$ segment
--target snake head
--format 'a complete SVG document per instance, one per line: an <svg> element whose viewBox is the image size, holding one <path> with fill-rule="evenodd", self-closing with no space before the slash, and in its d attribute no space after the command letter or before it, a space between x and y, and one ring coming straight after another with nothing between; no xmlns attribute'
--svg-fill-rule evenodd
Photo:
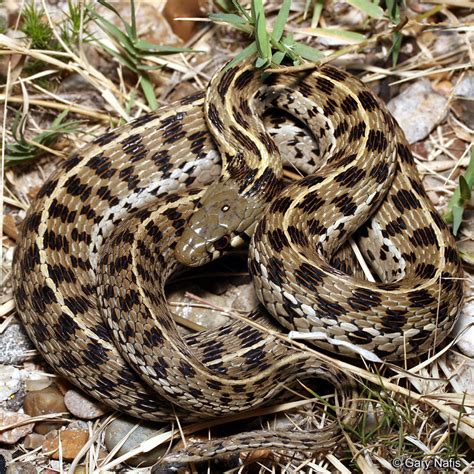
<svg viewBox="0 0 474 474"><path fill-rule="evenodd" d="M226 181L220 181L211 185L204 194L200 202L199 207L191 217L175 249L175 257L177 261L187 266L201 266L218 257L226 250L240 246L244 241L240 235L246 233L250 235L261 212L261 205L251 198L240 196L237 185Z"/></svg>

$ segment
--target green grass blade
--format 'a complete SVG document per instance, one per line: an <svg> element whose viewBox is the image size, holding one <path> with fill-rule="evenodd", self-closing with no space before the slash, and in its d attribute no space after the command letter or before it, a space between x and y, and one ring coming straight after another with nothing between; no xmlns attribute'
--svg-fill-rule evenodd
<svg viewBox="0 0 474 474"><path fill-rule="evenodd" d="M373 18L379 19L383 17L383 12L382 8L369 0L348 0L347 4L348 3L365 13L369 16Z"/></svg>
<svg viewBox="0 0 474 474"><path fill-rule="evenodd" d="M396 0L386 0L386 5L388 13L389 18L395 23L399 23L401 18L400 17L400 9L399 2Z"/></svg>
<svg viewBox="0 0 474 474"><path fill-rule="evenodd" d="M127 56L111 48L110 48L102 43L100 43L101 47L105 50L118 61L123 65L127 67L134 72L138 74L138 71L136 63L131 61Z"/></svg>
<svg viewBox="0 0 474 474"><path fill-rule="evenodd" d="M274 25L272 33L272 40L279 42L283 34L285 26L287 22L290 10L291 4L291 0L283 0L283 2L276 19Z"/></svg>
<svg viewBox="0 0 474 474"><path fill-rule="evenodd" d="M134 44L136 49L139 49L148 54L155 52L163 54L171 54L189 52L193 52L193 48L186 48L155 44L149 42L145 40L137 40Z"/></svg>
<svg viewBox="0 0 474 474"><path fill-rule="evenodd" d="M262 0L252 0L251 3L251 9L252 21L255 26L256 26L258 17L263 15L264 19L265 18L265 14Z"/></svg>
<svg viewBox="0 0 474 474"><path fill-rule="evenodd" d="M291 32L281 39L280 43L289 48L291 48L293 47L295 43L294 36L292 32Z"/></svg>
<svg viewBox="0 0 474 474"><path fill-rule="evenodd" d="M465 203L470 200L474 186L474 148L472 146L470 160L465 173L459 179L459 183L449 201L447 206L448 210L443 216L445 221L453 224L453 234L456 235L462 221L462 217Z"/></svg>
<svg viewBox="0 0 474 474"><path fill-rule="evenodd" d="M138 64L135 68L139 71L155 71L163 68L165 66L161 65L152 65Z"/></svg>
<svg viewBox="0 0 474 474"><path fill-rule="evenodd" d="M271 48L266 27L266 19L262 0L252 0L251 5L252 20L255 28L255 39L260 60L258 62L262 68L264 63L269 63L271 59Z"/></svg>
<svg viewBox="0 0 474 474"><path fill-rule="evenodd" d="M312 0L306 0L305 6L303 14L303 19L306 19L308 13L312 2Z"/></svg>
<svg viewBox="0 0 474 474"><path fill-rule="evenodd" d="M209 18L216 23L222 23L229 24L237 29L246 33L252 33L253 29L249 24L247 20L238 15L234 14L224 13L218 13L216 14L209 14Z"/></svg>
<svg viewBox="0 0 474 474"><path fill-rule="evenodd" d="M400 31L397 31L392 34L392 46L389 54L393 55L392 56L392 66L394 67L397 65L400 51L402 42L403 36Z"/></svg>
<svg viewBox="0 0 474 474"><path fill-rule="evenodd" d="M230 0L214 0L214 2L222 11L226 12L230 12L235 11L235 8L232 1Z"/></svg>
<svg viewBox="0 0 474 474"><path fill-rule="evenodd" d="M144 75L143 74L140 78L140 85L142 89L148 104L149 104L150 108L155 109L159 106L158 105L152 84L148 77Z"/></svg>
<svg viewBox="0 0 474 474"><path fill-rule="evenodd" d="M299 42L295 42L293 46L293 51L300 56L305 59L314 62L320 61L319 60L324 57L324 54L318 50L314 48Z"/></svg>
<svg viewBox="0 0 474 474"><path fill-rule="evenodd" d="M113 39L123 47L131 55L136 57L137 55L136 51L132 42L129 37L125 34L117 27L109 21L101 17L97 17L95 20L106 34Z"/></svg>
<svg viewBox="0 0 474 474"><path fill-rule="evenodd" d="M131 20L131 24L129 29L127 29L128 34L131 36L133 41L137 40L136 18L135 4L135 0L130 0ZM126 25L125 21L124 24Z"/></svg>
<svg viewBox="0 0 474 474"><path fill-rule="evenodd" d="M266 30L266 20L264 15L258 14L257 19L255 33L258 52L261 60L263 60L259 62L262 64L264 63L268 64L270 62L272 54L268 34ZM258 67L264 67L263 66L256 66Z"/></svg>
<svg viewBox="0 0 474 474"><path fill-rule="evenodd" d="M311 26L312 28L317 27L318 24L321 16L324 4L324 0L316 0L316 3L314 7L313 14L311 22Z"/></svg>
<svg viewBox="0 0 474 474"><path fill-rule="evenodd" d="M286 56L285 52L281 51L278 51L274 53L272 57L272 63L278 65L280 65L285 57Z"/></svg>
<svg viewBox="0 0 474 474"><path fill-rule="evenodd" d="M123 18L116 8L105 0L98 0L99 3L114 13L120 20L124 26L125 29L131 41L137 37L135 35L134 37L134 32L132 28ZM91 9L92 13L97 17L105 21L107 21L106 19L99 15Z"/></svg>
<svg viewBox="0 0 474 474"><path fill-rule="evenodd" d="M68 110L64 110L54 119L51 125L51 128L54 128L59 126L64 118L66 117L69 112Z"/></svg>
<svg viewBox="0 0 474 474"><path fill-rule="evenodd" d="M454 235L456 236L462 222L463 212L464 214L464 208L461 206L457 206L457 205L452 207L452 230Z"/></svg>
<svg viewBox="0 0 474 474"><path fill-rule="evenodd" d="M240 62L248 58L257 53L257 46L255 41L254 41L244 49L238 54L225 66L224 70L226 70L230 69Z"/></svg>
<svg viewBox="0 0 474 474"><path fill-rule="evenodd" d="M257 69L260 69L264 68L269 65L269 61L266 58L258 57L255 62L255 65Z"/></svg>
<svg viewBox="0 0 474 474"><path fill-rule="evenodd" d="M17 124L12 126L12 131L14 126L17 128L13 135L17 143L10 143L6 145L5 152L6 161L8 165L12 165L17 162L33 159L44 151L37 145L51 146L55 143L61 135L72 133L77 133L79 128L84 123L81 121L75 121L63 122L69 111L65 110L58 115L51 124L49 128L40 133L27 142L19 130Z"/></svg>
<svg viewBox="0 0 474 474"><path fill-rule="evenodd" d="M465 177L460 175L459 179L460 197L460 201L463 202L469 201L471 198L471 189Z"/></svg>
<svg viewBox="0 0 474 474"><path fill-rule="evenodd" d="M312 36L314 36L329 38L333 38L337 39L342 40L351 44L356 44L365 40L365 36L359 33L340 29L332 28L306 28L298 31Z"/></svg>
<svg viewBox="0 0 474 474"><path fill-rule="evenodd" d="M470 161L467 168L465 173L464 174L464 178L471 188L474 186L474 147L472 143L471 146L471 154Z"/></svg>
<svg viewBox="0 0 474 474"><path fill-rule="evenodd" d="M246 18L248 22L251 22L252 17L251 16L247 10L242 6L238 0L232 0L232 2L235 7L237 12L241 14L242 17Z"/></svg>

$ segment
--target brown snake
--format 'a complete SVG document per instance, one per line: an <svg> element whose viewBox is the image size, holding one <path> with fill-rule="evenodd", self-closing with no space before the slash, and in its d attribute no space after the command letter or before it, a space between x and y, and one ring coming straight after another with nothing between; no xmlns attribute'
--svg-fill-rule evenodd
<svg viewBox="0 0 474 474"><path fill-rule="evenodd" d="M331 66L322 66L307 74L271 75L264 82L248 63L215 74L205 99L202 93L159 109L102 136L66 161L44 184L26 216L13 267L16 305L30 336L52 367L90 394L117 409L145 419L172 420L179 414L190 420L240 412L270 402L290 381L313 376L324 378L339 388L351 386L343 375L306 352L298 350L266 330L238 321L217 329L185 337L178 332L166 303L164 284L180 263L200 265L251 238L249 266L260 302L284 327L318 334L318 347L348 354L347 343L356 344L388 360L418 356L442 341L454 324L462 299L461 264L451 235L424 192L403 134L380 100L356 78ZM282 165L278 146L265 127L261 114L270 107L283 110L307 126L316 144L313 155L305 158L305 166L313 169L311 175L282 189ZM288 438L255 437L251 446L320 447L329 444L332 431L320 436L296 435L294 446ZM380 281L373 283L360 279L344 244L352 234ZM222 443L211 454L240 448ZM258 313L251 316L259 324L266 324Z"/></svg>

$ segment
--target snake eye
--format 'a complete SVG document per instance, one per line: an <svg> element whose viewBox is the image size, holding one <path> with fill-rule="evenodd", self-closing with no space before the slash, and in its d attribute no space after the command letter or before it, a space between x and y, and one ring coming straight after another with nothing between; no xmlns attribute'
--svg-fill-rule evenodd
<svg viewBox="0 0 474 474"><path fill-rule="evenodd" d="M230 243L230 239L228 235L224 235L224 236L217 240L214 244L215 249L219 251L221 251L228 247L229 243Z"/></svg>

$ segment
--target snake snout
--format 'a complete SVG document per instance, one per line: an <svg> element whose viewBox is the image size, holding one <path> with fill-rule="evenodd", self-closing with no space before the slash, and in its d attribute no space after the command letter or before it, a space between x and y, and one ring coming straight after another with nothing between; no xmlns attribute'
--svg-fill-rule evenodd
<svg viewBox="0 0 474 474"><path fill-rule="evenodd" d="M175 248L174 254L177 261L186 266L195 267L203 265L212 259L209 255L208 256L206 241L189 227L183 233Z"/></svg>

